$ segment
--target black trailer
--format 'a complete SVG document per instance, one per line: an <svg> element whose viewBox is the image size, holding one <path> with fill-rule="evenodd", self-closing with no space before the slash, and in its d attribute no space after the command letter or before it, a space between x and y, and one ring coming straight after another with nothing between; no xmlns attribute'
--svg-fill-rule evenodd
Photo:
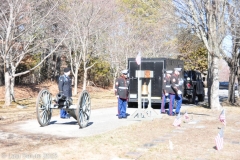
<svg viewBox="0 0 240 160"><path fill-rule="evenodd" d="M136 62L135 58L130 58L128 59L129 81L129 93L128 106L131 107L137 107L138 103L138 79L136 73L136 71L143 70L153 71L153 78L151 78L151 103L153 104L157 104L161 103L162 97L162 91L164 74L164 70L174 70L174 68L182 68L181 74L180 76L183 80L183 70L184 62L180 60L176 59L158 58L143 58L141 59L141 63L139 66ZM148 85L149 83L149 78L142 78L142 85ZM147 99L147 95L141 95L141 98L146 99Z"/></svg>

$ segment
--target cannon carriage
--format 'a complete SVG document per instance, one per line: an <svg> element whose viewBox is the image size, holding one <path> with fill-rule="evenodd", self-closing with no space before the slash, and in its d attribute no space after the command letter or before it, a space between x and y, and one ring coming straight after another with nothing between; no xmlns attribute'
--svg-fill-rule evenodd
<svg viewBox="0 0 240 160"><path fill-rule="evenodd" d="M61 94L57 94L56 98L54 99L52 98L52 94L46 89L42 89L39 93L37 98L36 105L36 111L38 123L43 127L49 125L51 120L52 114L52 110L55 109L62 109L66 110L69 115L76 119L80 128L83 128L87 126L90 118L91 112L91 101L89 93L85 90L82 91L78 99L78 100L77 104L72 104L72 99L70 99Z"/></svg>

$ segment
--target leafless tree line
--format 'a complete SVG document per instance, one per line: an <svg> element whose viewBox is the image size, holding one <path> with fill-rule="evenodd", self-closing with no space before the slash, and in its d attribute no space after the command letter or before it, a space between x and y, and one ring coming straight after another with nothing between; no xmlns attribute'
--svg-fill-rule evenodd
<svg viewBox="0 0 240 160"><path fill-rule="evenodd" d="M163 21L158 20L154 26L150 24L144 26L145 22L140 19L133 19L129 13L132 12L132 8L120 9L123 5L113 0L105 0L101 1L97 0L90 1L86 0L71 0L67 1L63 0L45 1L21 0L3 0L0 9L0 43L1 63L3 67L5 90L5 105L9 106L14 97L14 86L15 78L24 75L42 67L46 62L51 63L56 66L56 62L50 62L54 59L58 59L64 57L69 60L74 78L74 94L77 94L78 76L80 67L84 69L83 78L83 89L85 89L87 84L87 78L88 70L94 66L90 61L92 57L98 57L104 61L108 61L111 65L111 73L115 79L118 75L119 71L127 67L127 58L136 56L139 51L146 52L147 57L150 53L153 56L161 56L161 53L164 53L162 49L176 52L170 47L163 44L167 42L164 36L164 31L160 24L164 26ZM29 55L41 57L39 63L34 66L30 69L23 71L17 72L17 69L24 60L28 59Z"/></svg>
<svg viewBox="0 0 240 160"><path fill-rule="evenodd" d="M83 89L86 89L88 72L96 63L89 63L94 56L104 61L108 61L111 67L110 71L114 80L118 75L119 71L127 67L127 58L136 56L138 52L141 52L143 57L157 57L174 58L178 53L178 47L175 41L177 32L183 29L190 30L199 37L206 47L208 51L208 84L209 106L214 109L220 109L220 105L218 95L218 62L222 56L229 64L231 71L230 83L234 84L235 76L239 77L239 54L238 39L239 29L238 25L239 1L218 0L190 0L158 1L155 4L150 1L139 1L130 7L125 6L121 1L109 0L71 0L67 1L63 0L44 1L22 0L3 0L0 9L0 51L1 57L0 61L3 66L5 89L5 105L9 106L14 96L14 86L15 78L31 72L42 67L47 60L50 64L52 59L58 59L64 57L69 61L74 79L74 94L77 94L79 68L83 69ZM40 62L28 70L21 72L16 72L18 67L28 55L40 55ZM223 47L224 41L228 35L231 37L231 41L233 45L230 56L226 52ZM140 6L145 4L143 14L138 14ZM228 100L234 101L233 94ZM229 89L229 94L233 92ZM52 65L56 66L56 62Z"/></svg>

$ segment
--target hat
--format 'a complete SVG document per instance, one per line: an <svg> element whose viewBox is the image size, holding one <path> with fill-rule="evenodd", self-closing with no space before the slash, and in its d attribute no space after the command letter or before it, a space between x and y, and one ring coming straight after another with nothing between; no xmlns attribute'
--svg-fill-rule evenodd
<svg viewBox="0 0 240 160"><path fill-rule="evenodd" d="M173 71L171 70L165 70L165 73L170 74L172 74Z"/></svg>
<svg viewBox="0 0 240 160"><path fill-rule="evenodd" d="M70 68L64 68L64 71L65 73L70 71Z"/></svg>
<svg viewBox="0 0 240 160"><path fill-rule="evenodd" d="M174 70L180 72L182 68L174 68Z"/></svg>
<svg viewBox="0 0 240 160"><path fill-rule="evenodd" d="M121 73L124 74L128 74L128 70L124 69L126 70L122 70Z"/></svg>

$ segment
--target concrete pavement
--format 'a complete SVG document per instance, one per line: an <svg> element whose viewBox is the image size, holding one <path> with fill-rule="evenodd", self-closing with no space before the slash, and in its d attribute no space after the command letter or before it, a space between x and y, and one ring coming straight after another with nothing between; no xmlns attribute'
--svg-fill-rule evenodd
<svg viewBox="0 0 240 160"><path fill-rule="evenodd" d="M117 112L117 107L113 107L109 108L105 108L92 110L90 120L88 126L85 128L79 129L79 126L77 122L74 118L66 119L61 119L60 116L55 116L51 118L51 120L50 125L41 128L37 120L37 119L18 122L10 125L8 127L13 129L16 132L20 131L20 132L36 134L42 134L51 135L59 137L83 137L95 135L104 133L118 128L124 126L126 126L139 122L139 119L135 119L131 117L132 114L136 112L137 108L128 108L127 111L130 115L127 119L120 119L116 116ZM183 104L182 107L181 111L183 112L186 108L194 106L195 105ZM154 113L160 114L160 109L154 109ZM143 120L149 120L142 118L144 119L140 119L140 121Z"/></svg>
<svg viewBox="0 0 240 160"><path fill-rule="evenodd" d="M16 128L17 128L22 131L37 134L46 134L64 137L81 137L90 136L107 132L113 130L122 126L125 126L130 125L137 122L138 121L130 121L126 119L119 119L116 115L117 111L117 107L110 107L112 108L107 108L92 110L90 119L89 124L86 128L80 129L79 130L79 126L77 122L74 118L66 119L62 119L58 116L53 117L52 116L50 125L41 128L36 118L36 120L30 120L19 123ZM126 113L132 114L136 109L137 108L129 108Z"/></svg>

